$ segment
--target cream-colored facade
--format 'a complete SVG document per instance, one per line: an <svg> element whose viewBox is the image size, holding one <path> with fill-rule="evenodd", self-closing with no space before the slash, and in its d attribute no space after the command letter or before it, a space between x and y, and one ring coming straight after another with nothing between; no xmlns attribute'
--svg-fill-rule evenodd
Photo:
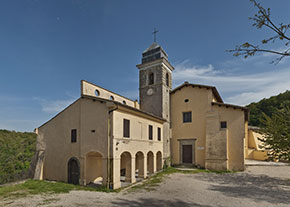
<svg viewBox="0 0 290 207"><path fill-rule="evenodd" d="M215 87L192 84L186 82L171 92L171 108L172 148L172 163L175 165L194 165L209 169L222 170L244 170L244 144L246 137L245 130L247 126L247 116L248 110L243 107L226 104L224 104ZM186 123L183 119L183 113L190 113L192 119ZM192 159L186 160L188 153L192 153ZM221 122L227 123L225 127L221 129ZM185 149L189 144L192 148Z"/></svg>
<svg viewBox="0 0 290 207"><path fill-rule="evenodd" d="M173 66L169 62L166 53L157 43L153 43L142 55L142 63L137 65L140 75L140 102L134 101L101 87L85 81L81 81L81 97L49 121L36 129L37 136L37 163L34 178L60 181L83 185L100 184L116 189L127 183L133 183L163 169L164 165L175 165L198 166L205 168L219 170L243 170L245 155L248 144L248 128L247 124L248 110L243 107L225 104L217 91L215 87L185 83L171 91Z"/></svg>
<svg viewBox="0 0 290 207"><path fill-rule="evenodd" d="M100 183L117 188L121 187L121 181L123 176L125 181L132 182L136 182L136 171L139 178L146 178L148 173L151 174L162 169L162 164L163 142L162 138L163 124L165 120L151 114L140 111L134 101L129 100L115 94L85 81L82 81L82 93L81 97L67 108L52 119L37 129L38 138L37 147L39 158L35 176L39 179L43 179L54 180L78 184ZM123 126L124 120L129 120L129 137L124 137ZM149 133L148 126L152 126L152 140L148 139ZM72 142L72 130L76 130L76 140ZM111 100L105 98L109 94L120 102ZM87 95L90 91L90 89L98 92L98 96L93 94ZM77 168L70 172L74 166L69 166L74 162ZM122 177L120 173L121 169L125 169L125 173ZM77 181L72 179L73 175L77 177ZM160 134L158 138L158 130L160 130ZM123 103L124 99L128 105Z"/></svg>
<svg viewBox="0 0 290 207"><path fill-rule="evenodd" d="M260 160L266 160L268 159L267 152L263 146L263 142L258 139L262 139L264 138L262 134L259 133L259 128L257 127L249 126L248 129L248 139L246 140L245 147L245 156L247 159Z"/></svg>

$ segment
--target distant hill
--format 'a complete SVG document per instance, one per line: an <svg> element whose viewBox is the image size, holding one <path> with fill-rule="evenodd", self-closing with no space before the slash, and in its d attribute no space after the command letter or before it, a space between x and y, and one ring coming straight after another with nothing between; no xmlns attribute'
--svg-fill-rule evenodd
<svg viewBox="0 0 290 207"><path fill-rule="evenodd" d="M289 106L290 108L290 91L287 90L287 91L276 96L273 96L267 99L265 99L265 98L260 101L256 103L252 103L246 106L250 109L250 118L249 125L261 127L263 125L260 120L262 117L262 112L271 117L273 113L274 112L282 108L282 106Z"/></svg>
<svg viewBox="0 0 290 207"><path fill-rule="evenodd" d="M35 153L36 138L36 134L27 132L19 132L4 130L0 130L0 184L1 184L21 179L29 177L29 170L30 164Z"/></svg>

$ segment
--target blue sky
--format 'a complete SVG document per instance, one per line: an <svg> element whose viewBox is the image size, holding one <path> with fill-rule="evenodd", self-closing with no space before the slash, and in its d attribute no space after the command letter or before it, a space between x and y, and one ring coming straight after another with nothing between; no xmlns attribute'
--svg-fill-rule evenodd
<svg viewBox="0 0 290 207"><path fill-rule="evenodd" d="M290 59L285 59L278 65L269 64L276 56L262 54L246 59L234 57L225 51L247 41L257 43L272 34L263 29L259 30L251 26L252 22L247 19L257 11L249 1L227 0L182 0L178 1L156 0L139 1L133 0L116 1L70 0L0 0L0 129L5 129L21 131L32 131L43 123L48 120L80 96L80 80L86 80L133 99L138 98L138 70L135 65L141 63L141 54L153 41L152 31L155 26L159 30L157 41L168 53L170 61L176 68L173 74L174 88L185 81L196 83L216 86L224 100L229 103L243 105L283 92L290 89ZM278 22L290 23L290 1L284 0L275 1L262 0L263 5L272 9L273 21ZM282 49L280 44L270 44L267 48L276 49Z"/></svg>

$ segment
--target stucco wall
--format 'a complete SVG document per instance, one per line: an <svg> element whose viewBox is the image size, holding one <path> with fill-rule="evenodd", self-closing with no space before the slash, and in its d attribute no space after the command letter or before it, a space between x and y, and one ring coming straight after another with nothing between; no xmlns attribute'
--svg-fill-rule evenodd
<svg viewBox="0 0 290 207"><path fill-rule="evenodd" d="M43 179L54 180L60 181L67 182L67 166L68 162L71 157L79 157L80 153L80 147L79 143L80 137L80 116L81 98L69 107L59 114L54 118L38 129L38 142L45 142L45 147L41 149L45 151L44 158ZM71 129L77 129L77 138L79 140L75 143L71 143Z"/></svg>
<svg viewBox="0 0 290 207"><path fill-rule="evenodd" d="M212 105L213 95L212 90L210 89L199 87L193 87L189 85L182 88L171 94L171 117L172 139L172 156L173 164L180 164L180 142L177 140L192 139L196 139L195 144L195 160L194 164L202 167L206 167L211 169L222 170L230 169L231 170L244 170L244 148L245 128L245 119L244 112L242 109L230 107ZM192 122L188 123L183 123L183 112L188 112L192 111ZM220 129L220 121L227 121L227 129ZM188 102L184 101L188 98Z"/></svg>
<svg viewBox="0 0 290 207"><path fill-rule="evenodd" d="M244 170L244 154L245 124L245 120L244 111L243 110L231 107L219 106L215 105L211 107L217 113L219 118L219 122L217 122L218 125L220 121L225 121L227 122L228 144L228 166L229 170Z"/></svg>
<svg viewBox="0 0 290 207"><path fill-rule="evenodd" d="M267 149L266 151L263 146L263 142L258 139L263 139L264 136L261 134L253 130L249 129L248 130L248 148L246 156L246 158L250 159L259 160L264 160L268 159L267 153Z"/></svg>
<svg viewBox="0 0 290 207"><path fill-rule="evenodd" d="M68 168L67 168L69 159L73 157L77 158L80 163L80 183L85 183L86 175L86 161L85 163L86 155L90 152L99 152L103 157L103 159L107 158L107 140L108 124L107 120L108 116L108 110L105 103L81 98L80 99L67 108L53 119L38 129L38 140L46 144L42 148L45 152L43 172L43 179L62 181L67 183ZM77 143L71 143L71 129L77 129ZM107 172L103 168L103 176L106 177L105 173ZM87 174L90 178L91 175Z"/></svg>
<svg viewBox="0 0 290 207"><path fill-rule="evenodd" d="M264 137L263 135L259 133L249 129L248 132L249 135L248 144L249 142L248 146L249 148L253 148L257 150L262 150L264 149L263 144L263 142L258 139L263 139Z"/></svg>
<svg viewBox="0 0 290 207"><path fill-rule="evenodd" d="M206 113L211 106L210 104L213 99L212 93L210 89L195 87L188 86L181 89L171 94L171 117L172 139L172 158L173 164L179 164L180 158L179 143L178 139L196 139L195 146L195 164L200 166L205 167L205 146L206 124ZM192 110L192 123L183 123L183 112L187 112ZM188 99L188 102L185 102L185 99Z"/></svg>
<svg viewBox="0 0 290 207"><path fill-rule="evenodd" d="M132 107L137 108L139 109L139 105L138 101L134 101L132 100L115 93L101 87L93 84L83 80L81 82L81 95L86 95L94 97L97 97L101 98L110 100L112 95L114 101L116 101L122 103L126 102L126 104ZM99 93L98 96L96 94L96 89Z"/></svg>
<svg viewBox="0 0 290 207"><path fill-rule="evenodd" d="M205 165L207 169L220 170L227 170L229 166L228 167L229 163L228 161L229 157L229 148L228 143L229 145L229 139L228 135L229 130L227 128L223 129L220 128L220 122L221 120L219 112L217 110L213 110L206 113L206 158ZM226 120L221 119L224 121Z"/></svg>
<svg viewBox="0 0 290 207"><path fill-rule="evenodd" d="M81 141L80 139L81 145L81 156L85 156L89 152L96 151L96 150L100 153L105 157L107 157L107 150L108 128L108 109L105 102L94 101L89 99L82 99L81 110ZM95 132L92 131L95 130Z"/></svg>
<svg viewBox="0 0 290 207"><path fill-rule="evenodd" d="M162 123L151 120L145 118L139 117L136 115L127 113L121 110L113 111L113 138L116 140L122 140L118 146L118 150L114 150L114 157L117 156L117 157L125 150L130 150L134 155L138 151L144 151L155 150L153 149L164 151L162 150L163 140L163 127ZM123 119L127 119L130 120L130 138L123 137ZM149 131L148 126L153 125L153 139L152 141L148 139L148 135ZM161 141L157 141L157 130L158 126L161 130ZM154 143L154 145L151 144Z"/></svg>
<svg viewBox="0 0 290 207"><path fill-rule="evenodd" d="M163 157L163 127L162 122L158 122L153 120L147 119L137 115L128 113L121 110L117 110L113 112L113 176L113 182L114 188L120 187L120 175L121 161L120 159L123 152L128 152L131 157L131 169L133 174L135 175L135 158L137 152L142 152L144 159L146 170L147 162L147 153L152 152L154 156L153 159L154 171L155 173L157 165L156 162L156 158L157 152L161 152ZM130 120L130 137L128 138L123 137L123 118ZM153 126L153 140L149 140L148 137L149 130L148 128L149 124ZM161 131L161 141L157 141L157 127L160 127ZM126 165L124 162L122 166ZM133 175L132 179L136 177Z"/></svg>

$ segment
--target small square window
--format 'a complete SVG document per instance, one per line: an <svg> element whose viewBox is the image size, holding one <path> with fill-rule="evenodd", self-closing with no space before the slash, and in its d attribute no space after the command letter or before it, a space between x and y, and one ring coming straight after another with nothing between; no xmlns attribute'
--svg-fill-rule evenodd
<svg viewBox="0 0 290 207"><path fill-rule="evenodd" d="M222 129L226 129L227 127L227 122L226 121L222 121L221 123L220 121L220 128Z"/></svg>
<svg viewBox="0 0 290 207"><path fill-rule="evenodd" d="M161 141L161 129L162 128L158 127L158 141Z"/></svg>
<svg viewBox="0 0 290 207"><path fill-rule="evenodd" d="M183 123L185 123L192 122L192 112L183 112Z"/></svg>
<svg viewBox="0 0 290 207"><path fill-rule="evenodd" d="M149 140L153 140L153 126L151 125L150 124L148 130L149 128L149 133L148 131L149 135L148 133L149 137L148 135Z"/></svg>
<svg viewBox="0 0 290 207"><path fill-rule="evenodd" d="M72 129L71 132L71 143L73 143L77 142L77 129Z"/></svg>

